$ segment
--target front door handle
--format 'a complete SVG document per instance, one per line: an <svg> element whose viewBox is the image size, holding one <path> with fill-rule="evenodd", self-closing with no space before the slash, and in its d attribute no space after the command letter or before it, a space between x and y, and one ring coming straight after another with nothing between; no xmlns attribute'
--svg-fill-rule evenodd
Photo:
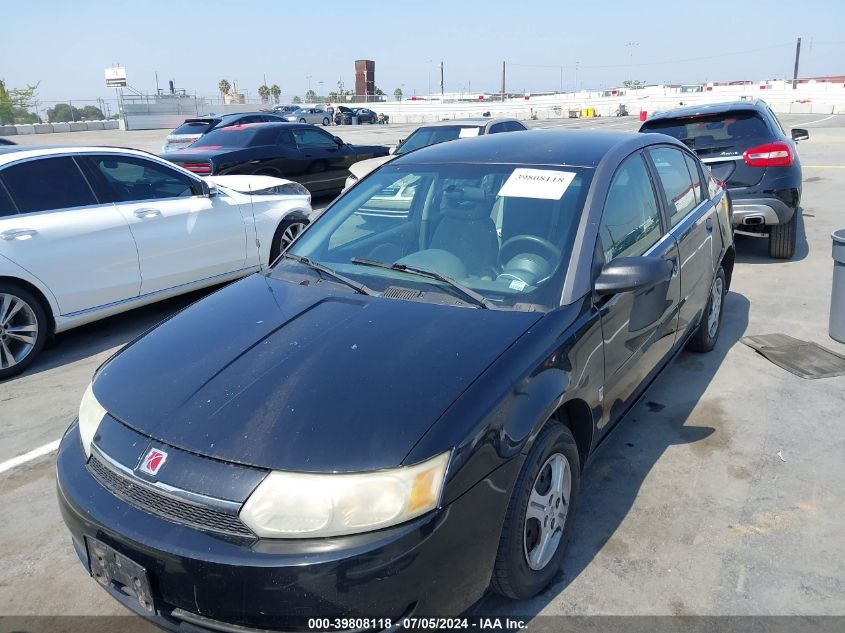
<svg viewBox="0 0 845 633"><path fill-rule="evenodd" d="M12 229L0 233L0 238L7 241L14 240L26 240L38 234L37 230L29 229Z"/></svg>
<svg viewBox="0 0 845 633"><path fill-rule="evenodd" d="M713 229L713 222L712 218L708 217L705 224L707 232L712 233Z"/></svg>
<svg viewBox="0 0 845 633"><path fill-rule="evenodd" d="M134 215L139 218L144 219L149 218L156 217L161 215L161 211L157 209L149 208L142 208L134 211Z"/></svg>

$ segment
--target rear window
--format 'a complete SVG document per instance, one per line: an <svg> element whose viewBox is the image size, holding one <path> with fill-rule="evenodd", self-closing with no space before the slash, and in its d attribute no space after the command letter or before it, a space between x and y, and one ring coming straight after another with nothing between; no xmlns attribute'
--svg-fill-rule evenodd
<svg viewBox="0 0 845 633"><path fill-rule="evenodd" d="M243 126L230 126L214 130L205 135L190 147L195 148L243 148L264 145L275 144L279 131L277 126L270 126L263 124L254 124Z"/></svg>
<svg viewBox="0 0 845 633"><path fill-rule="evenodd" d="M421 128L414 132L399 148L396 153L403 154L417 149L460 138L477 136L483 133L483 126L473 125L456 125L452 126L441 126L425 128Z"/></svg>
<svg viewBox="0 0 845 633"><path fill-rule="evenodd" d="M755 145L770 141L772 135L763 119L756 113L748 111L735 111L714 115L687 117L676 119L663 119L647 122L641 128L640 132L658 132L677 138L696 151L734 150L741 151Z"/></svg>
<svg viewBox="0 0 845 633"><path fill-rule="evenodd" d="M176 128L172 133L175 135L190 135L203 134L211 128L215 124L211 121L198 121L194 122L186 122Z"/></svg>

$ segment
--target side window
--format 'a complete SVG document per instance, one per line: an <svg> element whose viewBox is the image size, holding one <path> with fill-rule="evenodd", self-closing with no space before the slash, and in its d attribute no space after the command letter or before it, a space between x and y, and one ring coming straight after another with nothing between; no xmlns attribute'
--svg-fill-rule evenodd
<svg viewBox="0 0 845 633"><path fill-rule="evenodd" d="M0 182L0 218L1 218L17 214L17 210L12 200L2 182Z"/></svg>
<svg viewBox="0 0 845 633"><path fill-rule="evenodd" d="M236 122L231 125L242 125L261 122L263 121L263 117L256 115L252 115L250 116L244 117L240 119Z"/></svg>
<svg viewBox="0 0 845 633"><path fill-rule="evenodd" d="M508 131L506 123L497 123L490 127L488 134L492 134L504 132Z"/></svg>
<svg viewBox="0 0 845 633"><path fill-rule="evenodd" d="M614 176L610 186L599 231L606 262L621 256L638 256L643 254L652 246L658 242L662 234L660 216L652 184L642 156L637 154L628 158L619 168Z"/></svg>
<svg viewBox="0 0 845 633"><path fill-rule="evenodd" d="M7 167L3 172L4 183L21 213L62 209L99 204L83 175L71 157L57 157L32 160Z"/></svg>
<svg viewBox="0 0 845 633"><path fill-rule="evenodd" d="M281 130L276 141L278 145L281 145L287 147L296 147L296 143L293 136L289 130Z"/></svg>
<svg viewBox="0 0 845 633"><path fill-rule="evenodd" d="M703 199L703 190L701 174L696 160L688 154L684 153L684 157L692 179L693 185L693 191L695 198L696 205L700 203Z"/></svg>
<svg viewBox="0 0 845 633"><path fill-rule="evenodd" d="M674 226L690 212L694 209L697 203L694 195L693 184L683 153L677 149L666 147L658 147L649 151L657 172L664 194L671 225Z"/></svg>
<svg viewBox="0 0 845 633"><path fill-rule="evenodd" d="M507 131L526 131L527 128L521 123L514 121L504 123Z"/></svg>
<svg viewBox="0 0 845 633"><path fill-rule="evenodd" d="M337 145L331 136L317 129L298 128L293 130L293 134L298 146L301 148L305 147L310 148L332 148L336 149Z"/></svg>
<svg viewBox="0 0 845 633"><path fill-rule="evenodd" d="M155 162L136 157L101 155L95 155L89 157L96 169L103 175L117 202L128 202L155 199L189 197L196 195L194 180L175 170Z"/></svg>

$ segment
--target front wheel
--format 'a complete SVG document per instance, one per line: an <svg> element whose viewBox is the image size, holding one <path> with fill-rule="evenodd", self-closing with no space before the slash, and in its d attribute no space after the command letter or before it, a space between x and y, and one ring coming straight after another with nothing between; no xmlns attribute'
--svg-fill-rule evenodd
<svg viewBox="0 0 845 633"><path fill-rule="evenodd" d="M527 599L541 592L552 580L560 567L571 533L574 513L580 485L580 459L576 443L569 428L557 421L551 421L539 434L518 476L507 512L501 536L491 584L493 590L501 595L515 599Z"/></svg>
<svg viewBox="0 0 845 633"><path fill-rule="evenodd" d="M712 350L717 342L721 328L724 300L727 288L724 270L720 267L711 287L711 291L701 320L695 333L688 343L688 350L695 352L704 353Z"/></svg>
<svg viewBox="0 0 845 633"><path fill-rule="evenodd" d="M301 123L306 123L306 119L304 118L300 118L299 121Z"/></svg>
<svg viewBox="0 0 845 633"><path fill-rule="evenodd" d="M9 378L25 370L34 360L43 348L47 338L49 329L47 315L41 303L31 293L16 285L3 283L0 287L0 381Z"/></svg>
<svg viewBox="0 0 845 633"><path fill-rule="evenodd" d="M329 118L323 118L322 124L324 125L322 126L328 126L330 125L330 121Z"/></svg>
<svg viewBox="0 0 845 633"><path fill-rule="evenodd" d="M299 235L305 228L308 224L308 221L303 219L288 219L281 222L274 236L269 263L272 264L279 256Z"/></svg>

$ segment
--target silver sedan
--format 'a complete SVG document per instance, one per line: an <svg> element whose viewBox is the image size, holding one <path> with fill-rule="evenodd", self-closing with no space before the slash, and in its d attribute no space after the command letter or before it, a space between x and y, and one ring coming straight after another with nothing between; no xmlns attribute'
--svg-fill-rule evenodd
<svg viewBox="0 0 845 633"><path fill-rule="evenodd" d="M287 121L304 123L319 124L326 126L330 125L331 121L331 114L323 106L316 106L312 107L303 107L298 109L283 116Z"/></svg>

